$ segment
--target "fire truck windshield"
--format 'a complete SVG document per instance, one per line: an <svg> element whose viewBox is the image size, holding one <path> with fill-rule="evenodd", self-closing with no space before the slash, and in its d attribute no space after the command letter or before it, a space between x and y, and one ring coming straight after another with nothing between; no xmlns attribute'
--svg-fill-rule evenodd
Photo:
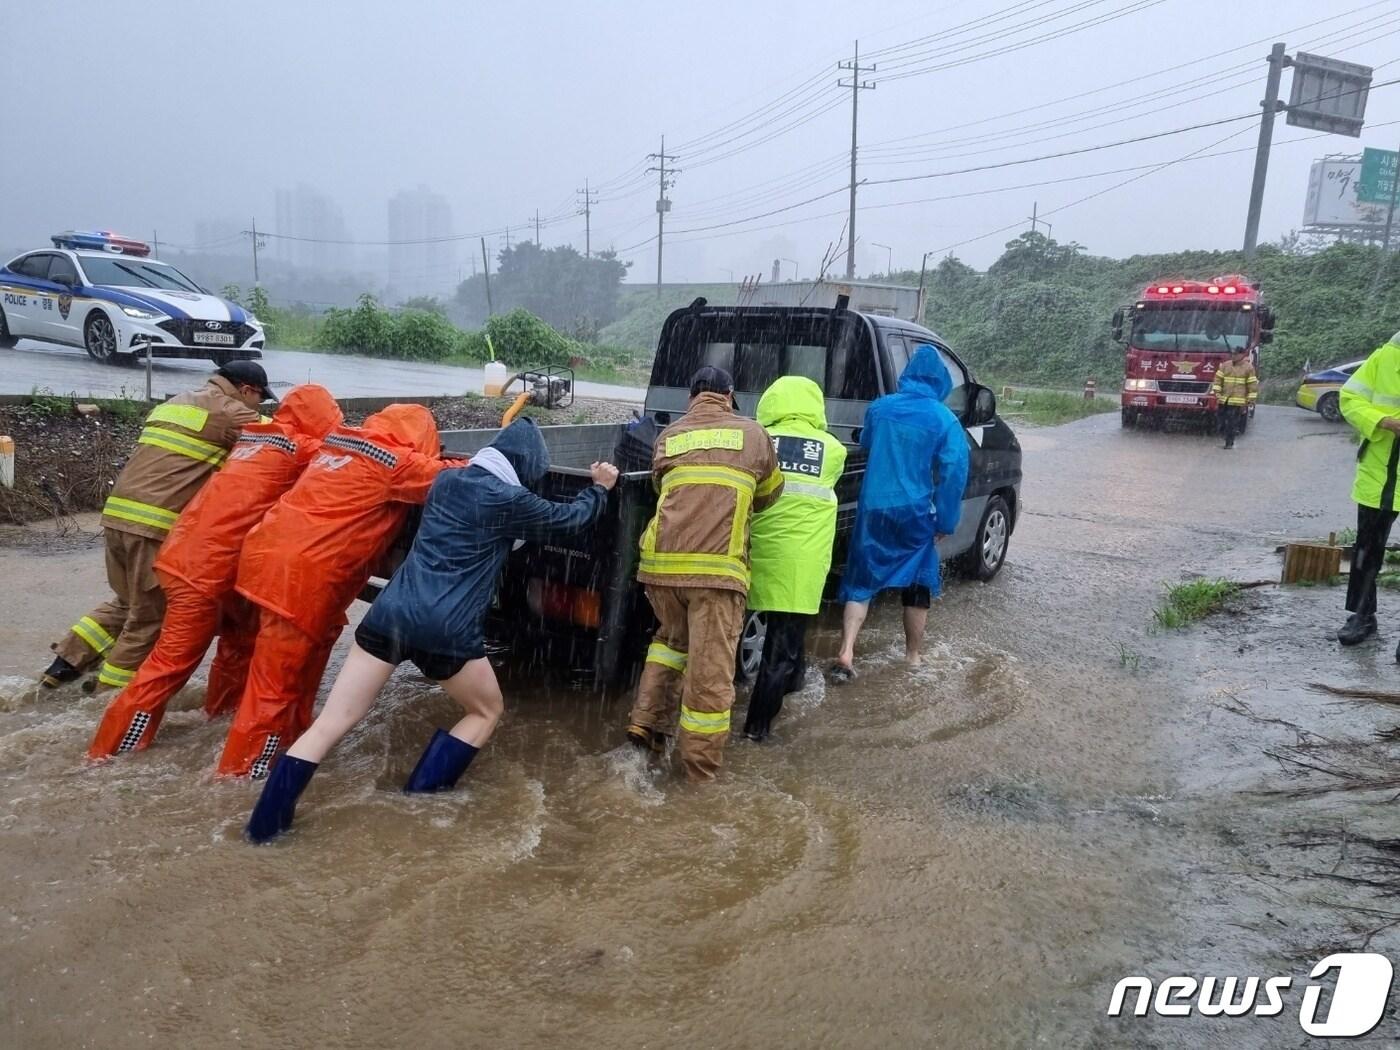
<svg viewBox="0 0 1400 1050"><path fill-rule="evenodd" d="M1152 305L1135 311L1133 319L1132 346L1142 349L1161 350L1217 351L1246 346L1252 333L1253 313L1235 309L1159 306Z"/></svg>

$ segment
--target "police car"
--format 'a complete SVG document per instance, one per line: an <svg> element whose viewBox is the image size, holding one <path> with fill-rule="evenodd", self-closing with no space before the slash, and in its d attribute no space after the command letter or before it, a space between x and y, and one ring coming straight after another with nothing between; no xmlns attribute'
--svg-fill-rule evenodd
<svg viewBox="0 0 1400 1050"><path fill-rule="evenodd" d="M115 364L145 352L146 345L158 357L209 358L220 364L235 359L259 359L266 338L258 319L237 304L211 294L173 266L151 259L147 244L107 232L68 232L52 236L53 248L25 253L0 267L0 348L12 348L19 339L31 339L83 348L97 361Z"/></svg>

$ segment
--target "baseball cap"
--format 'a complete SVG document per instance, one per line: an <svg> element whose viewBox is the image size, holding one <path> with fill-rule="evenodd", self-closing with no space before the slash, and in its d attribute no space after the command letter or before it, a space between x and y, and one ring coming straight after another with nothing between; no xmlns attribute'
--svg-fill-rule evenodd
<svg viewBox="0 0 1400 1050"><path fill-rule="evenodd" d="M731 375L724 369L714 366L707 365L700 368L692 377L689 394L692 398L703 392L715 392L725 394L731 393L734 388L734 383Z"/></svg>
<svg viewBox="0 0 1400 1050"><path fill-rule="evenodd" d="M228 362L217 369L216 374L238 385L245 385L258 388L264 401L270 401L276 403L277 399L268 386L268 379L265 371L261 365L254 361L241 359Z"/></svg>

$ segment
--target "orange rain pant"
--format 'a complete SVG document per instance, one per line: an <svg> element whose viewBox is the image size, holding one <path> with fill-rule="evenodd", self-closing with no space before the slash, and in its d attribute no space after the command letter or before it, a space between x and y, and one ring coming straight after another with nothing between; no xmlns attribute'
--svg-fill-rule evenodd
<svg viewBox="0 0 1400 1050"><path fill-rule="evenodd" d="M283 617L263 609L246 686L216 771L221 776L250 776L255 779L265 777L276 754L287 749L311 723L316 693L342 624L334 624L320 640L308 635Z"/></svg>
<svg viewBox="0 0 1400 1050"><path fill-rule="evenodd" d="M236 707L244 685L257 627L257 607L232 592L222 602L211 598L179 578L159 573L166 600L166 615L159 639L131 681L107 707L87 755L94 759L146 748L154 738L170 700L185 686L203 658L216 632L220 637L210 674L203 711L211 718Z"/></svg>

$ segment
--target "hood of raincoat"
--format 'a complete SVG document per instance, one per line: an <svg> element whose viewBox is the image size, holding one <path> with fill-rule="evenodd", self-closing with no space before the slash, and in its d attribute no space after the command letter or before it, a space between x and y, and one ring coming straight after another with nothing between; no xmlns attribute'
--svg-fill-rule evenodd
<svg viewBox="0 0 1400 1050"><path fill-rule="evenodd" d="M774 381L761 396L756 409L757 421L769 429L787 419L797 419L819 430L827 430L824 397L820 387L810 378L798 376L784 376Z"/></svg>
<svg viewBox="0 0 1400 1050"><path fill-rule="evenodd" d="M932 346L924 344L916 350L898 381L899 393L930 397L939 402L943 402L952 390L952 380L947 368Z"/></svg>
<svg viewBox="0 0 1400 1050"><path fill-rule="evenodd" d="M326 388L315 384L303 384L295 387L284 396L273 415L274 421L285 426L306 437L321 439L343 422L343 415L336 401Z"/></svg>
<svg viewBox="0 0 1400 1050"><path fill-rule="evenodd" d="M440 440L435 421L430 411L425 406L410 404L393 404L367 418L362 426L365 431L386 437L403 446L409 447L426 455L437 455L440 449Z"/></svg>
<svg viewBox="0 0 1400 1050"><path fill-rule="evenodd" d="M521 484L527 488L533 487L545 474L549 465L549 452L538 427L532 419L522 417L500 432L490 445L503 455L515 470Z"/></svg>

